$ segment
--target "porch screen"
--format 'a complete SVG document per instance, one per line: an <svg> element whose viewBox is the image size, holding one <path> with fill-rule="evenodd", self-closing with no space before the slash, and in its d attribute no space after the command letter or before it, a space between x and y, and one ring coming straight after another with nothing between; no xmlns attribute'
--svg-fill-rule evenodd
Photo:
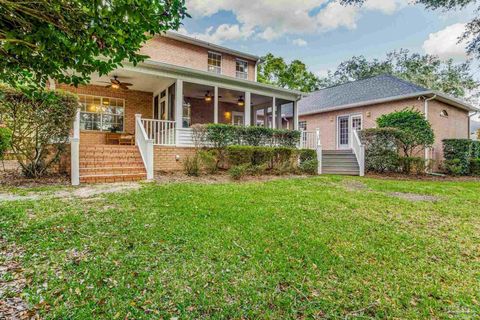
<svg viewBox="0 0 480 320"><path fill-rule="evenodd" d="M125 101L121 99L105 97L86 95L79 95L79 99L81 111L80 118L80 130L104 131L123 132L124 130L124 117Z"/></svg>

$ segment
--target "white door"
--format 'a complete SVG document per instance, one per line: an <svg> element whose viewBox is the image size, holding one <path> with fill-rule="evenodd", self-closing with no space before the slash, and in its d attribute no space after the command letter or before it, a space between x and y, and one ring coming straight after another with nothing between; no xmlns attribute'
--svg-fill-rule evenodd
<svg viewBox="0 0 480 320"><path fill-rule="evenodd" d="M353 131L358 131L362 129L362 115L346 115L344 116L339 116L337 122L337 133L338 149L351 149L351 142L353 138Z"/></svg>
<svg viewBox="0 0 480 320"><path fill-rule="evenodd" d="M338 137L338 148L341 149L348 149L350 146L350 116L340 116L337 121L338 121L337 127Z"/></svg>
<svg viewBox="0 0 480 320"><path fill-rule="evenodd" d="M234 112L236 111L232 112L232 124L238 126L243 126L244 124L244 114L241 112Z"/></svg>

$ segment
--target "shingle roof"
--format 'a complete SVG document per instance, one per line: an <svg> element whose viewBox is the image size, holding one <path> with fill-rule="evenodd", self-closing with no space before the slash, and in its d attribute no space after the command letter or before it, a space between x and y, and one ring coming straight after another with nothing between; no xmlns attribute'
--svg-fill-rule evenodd
<svg viewBox="0 0 480 320"><path fill-rule="evenodd" d="M379 75L373 77L347 83L323 89L312 93L308 96L299 101L299 114L305 114L319 112L324 110L338 107L347 106L358 103L375 100L386 99L398 96L402 96L429 91L430 90L390 75Z"/></svg>

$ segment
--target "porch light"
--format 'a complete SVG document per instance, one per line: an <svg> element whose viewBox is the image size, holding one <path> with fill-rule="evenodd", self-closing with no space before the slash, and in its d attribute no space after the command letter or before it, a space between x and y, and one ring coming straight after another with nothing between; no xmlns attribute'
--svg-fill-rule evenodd
<svg viewBox="0 0 480 320"><path fill-rule="evenodd" d="M238 106L243 107L245 106L245 102L242 96L240 96L238 100Z"/></svg>
<svg viewBox="0 0 480 320"><path fill-rule="evenodd" d="M207 91L207 93L205 95L205 102L211 102L212 100L212 96L211 96L209 91Z"/></svg>

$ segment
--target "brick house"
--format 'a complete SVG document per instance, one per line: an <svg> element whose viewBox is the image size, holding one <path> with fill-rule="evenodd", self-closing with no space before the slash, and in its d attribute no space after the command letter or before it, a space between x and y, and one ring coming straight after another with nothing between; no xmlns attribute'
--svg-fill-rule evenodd
<svg viewBox="0 0 480 320"><path fill-rule="evenodd" d="M180 170L183 158L194 151L191 126L195 124L220 123L248 126L255 125L277 128L283 127L297 130L298 123L297 102L302 95L298 92L256 82L256 73L259 57L171 32L151 38L139 52L150 57L136 66L127 63L121 68L112 72L107 76L92 75L90 84L76 88L64 85L56 85L56 89L69 90L79 96L81 106L74 125L71 147L71 163L72 183L124 181L152 178L155 171ZM294 109L293 115L287 123L282 117L286 111Z"/></svg>
<svg viewBox="0 0 480 320"><path fill-rule="evenodd" d="M435 142L432 148L419 156L434 160L437 162L443 160L442 140L448 138L470 138L470 116L475 113L477 109L461 100L427 89L389 75L381 75L365 79L323 89L313 93L299 102L298 110L301 129L308 131L319 129L321 145L326 158L330 154L334 157L343 153L347 153L354 148L355 140L354 131L366 128L372 128L376 126L376 119L381 115L412 107L422 112L431 124L435 134ZM324 172L336 171L324 165Z"/></svg>

